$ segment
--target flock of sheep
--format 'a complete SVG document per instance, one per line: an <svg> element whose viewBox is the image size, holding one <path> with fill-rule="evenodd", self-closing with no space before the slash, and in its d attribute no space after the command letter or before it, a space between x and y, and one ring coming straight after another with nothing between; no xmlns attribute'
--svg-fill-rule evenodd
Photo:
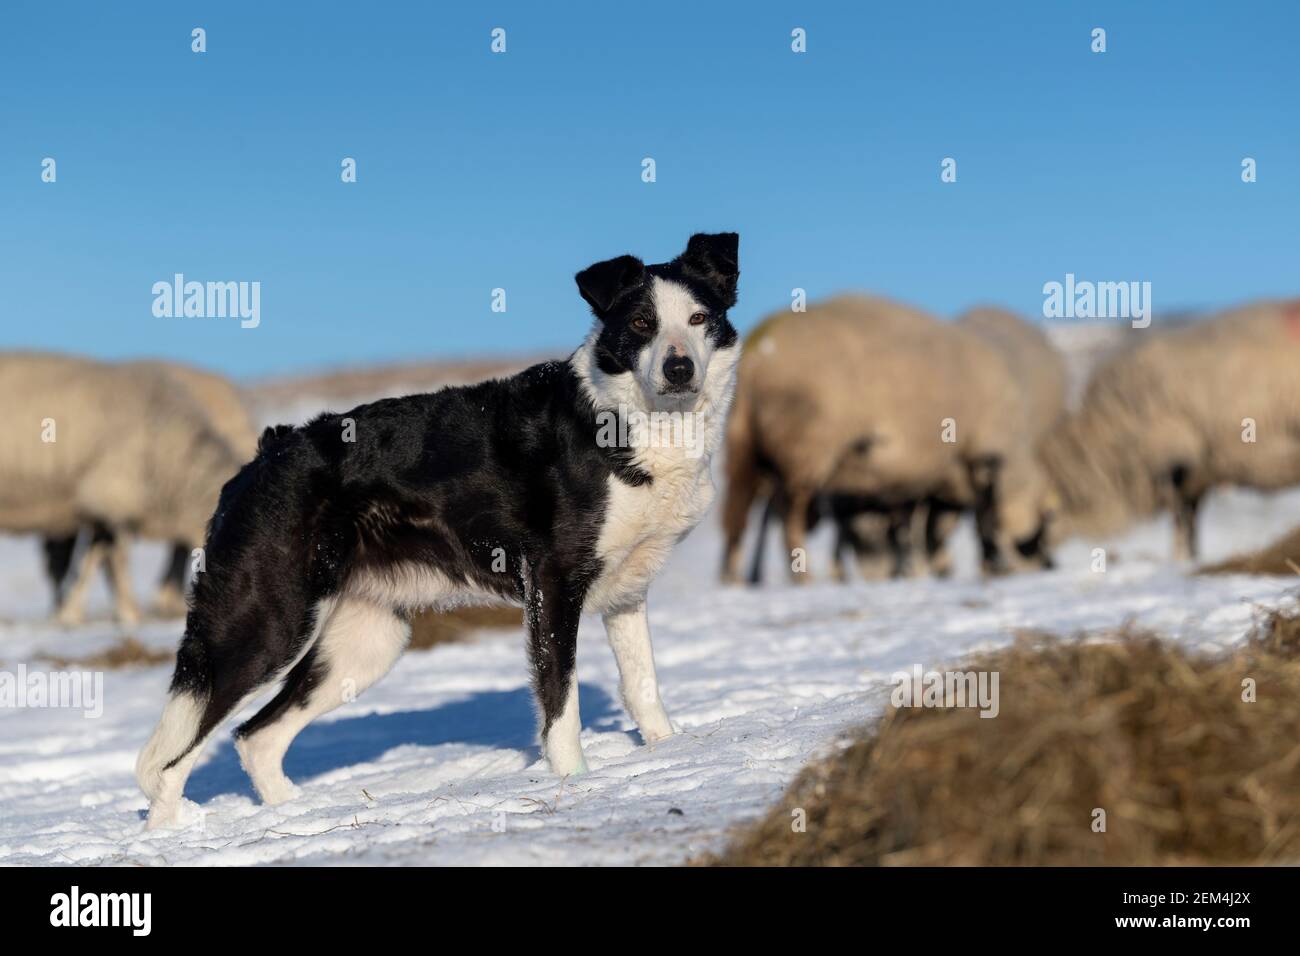
<svg viewBox="0 0 1300 956"><path fill-rule="evenodd" d="M995 574L1023 566L1050 566L1053 548L1070 535L1100 536L1166 509L1174 513L1176 560L1196 557L1197 508L1208 490L1221 484L1273 490L1300 483L1300 301L1258 302L1172 330L1145 330L1093 372L1078 408L1067 408L1065 363L1039 328L1000 309L978 308L949 324L890 300L845 295L800 312L775 313L751 332L740 364L735 404L726 439L723 580L741 579L741 540L755 500L766 498L750 580L760 579L765 523L780 518L793 582L809 580L805 533L822 516L835 523L834 574L844 577L843 556L853 552L863 577L950 572L947 538L962 512L974 513L984 571Z"/></svg>
<svg viewBox="0 0 1300 956"><path fill-rule="evenodd" d="M765 501L750 581L759 580L765 525L780 520L793 582L808 580L806 533L822 517L835 523L834 573L843 579L848 555L865 578L951 572L947 541L962 513L973 513L985 573L1051 564L1052 549L1069 535L1106 535L1167 508L1175 515L1175 558L1195 557L1197 507L1210 487L1227 484L1269 490L1300 483L1300 302L1260 302L1173 330L1152 329L1099 366L1075 409L1067 406L1065 362L1039 328L1001 309L980 308L948 323L887 299L842 295L807 310L771 315L750 334L740 366L725 455L723 580L740 580L742 534L756 502ZM254 454L257 433L239 389L218 375L162 362L106 363L59 355L14 353L0 358L0 532L42 535L58 620L71 625L83 619L86 589L102 565L112 589L118 620L129 625L139 619L126 571L126 547L134 536L170 542L173 550L155 598L158 613L182 613L184 582L223 484Z"/></svg>
<svg viewBox="0 0 1300 956"><path fill-rule="evenodd" d="M105 363L63 355L15 353L0 356L0 404L7 412L0 420L0 532L41 534L59 622L71 625L82 621L87 588L102 565L107 574L119 622L130 626L139 619L127 572L127 547L132 536L169 542L174 546L154 604L158 614L184 613L184 581L224 483L255 453L256 430L238 388L220 376L186 366L157 362Z"/></svg>

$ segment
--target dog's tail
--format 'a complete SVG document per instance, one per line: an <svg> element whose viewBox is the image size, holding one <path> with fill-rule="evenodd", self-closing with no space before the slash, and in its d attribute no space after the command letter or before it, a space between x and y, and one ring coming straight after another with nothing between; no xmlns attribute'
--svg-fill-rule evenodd
<svg viewBox="0 0 1300 956"><path fill-rule="evenodd" d="M158 725L139 755L136 766L136 778L141 789L152 802L162 794L163 772L180 760L201 742L201 733L211 689L211 672L202 643L188 632L178 649L176 666L167 702Z"/></svg>

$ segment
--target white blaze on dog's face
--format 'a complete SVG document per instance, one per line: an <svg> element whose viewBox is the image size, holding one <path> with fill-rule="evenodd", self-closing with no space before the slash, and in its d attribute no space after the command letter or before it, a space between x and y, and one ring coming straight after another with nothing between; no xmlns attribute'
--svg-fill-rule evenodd
<svg viewBox="0 0 1300 956"><path fill-rule="evenodd" d="M689 395L698 393L702 378L712 356L714 345L707 333L708 309L694 298L689 288L671 280L652 275L650 283L650 298L655 317L655 333L643 348L636 364L635 374L646 396Z"/></svg>
<svg viewBox="0 0 1300 956"><path fill-rule="evenodd" d="M726 314L736 298L738 236L734 234L693 235L684 253L670 262L646 266L630 255L596 264L577 276L578 287L600 321L589 342L594 356L593 385L604 400L632 401L650 408L672 409L692 406L720 365L732 370L738 337ZM727 361L714 362L721 352Z"/></svg>

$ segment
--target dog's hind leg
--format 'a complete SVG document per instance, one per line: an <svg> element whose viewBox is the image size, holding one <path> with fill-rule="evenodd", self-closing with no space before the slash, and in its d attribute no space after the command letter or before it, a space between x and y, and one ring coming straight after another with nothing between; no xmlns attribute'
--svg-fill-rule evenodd
<svg viewBox="0 0 1300 956"><path fill-rule="evenodd" d="M170 694L159 723L137 759L136 770L137 782L150 802L146 827L152 829L173 824L178 816L185 782L202 751L204 740L197 737L207 706L207 701L201 694L191 690L180 690Z"/></svg>
<svg viewBox="0 0 1300 956"><path fill-rule="evenodd" d="M339 600L323 626L318 640L292 669L277 696L236 732L236 749L264 804L277 804L293 798L298 790L283 772L283 758L293 740L312 720L355 698L389 671L409 642L410 624L389 608L348 596Z"/></svg>
<svg viewBox="0 0 1300 956"><path fill-rule="evenodd" d="M332 602L324 602L313 615L297 623L297 636L284 636L294 625L252 614L222 619L213 635L188 629L179 649L170 694L159 723L137 760L136 773L138 783L150 801L148 824L150 829L174 823L180 809L185 783L206 743L222 722L254 696L292 672L300 659L311 653Z"/></svg>
<svg viewBox="0 0 1300 956"><path fill-rule="evenodd" d="M231 693L218 690L206 692L198 688L176 687L176 680L157 728L138 757L136 768L137 781L150 801L147 828L152 829L175 824L180 809L185 784L209 738L223 720L249 697L265 687L268 682L254 684L231 704ZM178 672L182 665L178 654Z"/></svg>

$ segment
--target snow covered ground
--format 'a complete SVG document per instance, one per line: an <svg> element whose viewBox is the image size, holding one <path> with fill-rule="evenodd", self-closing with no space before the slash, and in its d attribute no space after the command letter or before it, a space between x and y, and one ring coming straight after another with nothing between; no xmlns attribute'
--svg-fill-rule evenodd
<svg viewBox="0 0 1300 956"><path fill-rule="evenodd" d="M672 864L719 845L726 832L772 804L802 765L883 706L892 672L940 663L1011 640L1018 627L1071 632L1134 621L1195 644L1222 645L1242 638L1263 607L1281 605L1300 582L1283 578L1195 577L1160 560L1170 544L1168 522L1157 522L1113 543L1108 572L1092 573L1087 544L1074 542L1057 570L984 583L972 575L974 545L966 528L956 547L967 563L956 579L788 587L774 572L764 590L726 590L713 583L720 545L713 514L677 552L651 593L651 617L665 703L681 733L651 748L641 745L618 701L616 668L597 619L583 621L578 667L589 774L560 782L539 758L520 635L506 634L406 655L382 683L306 730L289 753L285 769L303 787L300 799L273 809L259 806L224 731L189 780L189 825L171 832L143 832L144 801L133 781L133 760L159 714L171 668L162 666L104 672L101 716L64 708L0 708L0 864L177 864L346 863L477 864ZM118 639L102 586L92 602L92 623L66 633L43 621L47 599L33 538L0 538L0 672L45 672L40 655L84 656ZM1220 495L1209 504L1203 538L1210 559L1257 545L1300 522L1300 492L1266 498L1244 493ZM137 589L145 599L164 557L159 547L140 546L133 560ZM146 644L174 647L181 622L157 620L136 631ZM823 531L809 550L824 570L828 539Z"/></svg>

